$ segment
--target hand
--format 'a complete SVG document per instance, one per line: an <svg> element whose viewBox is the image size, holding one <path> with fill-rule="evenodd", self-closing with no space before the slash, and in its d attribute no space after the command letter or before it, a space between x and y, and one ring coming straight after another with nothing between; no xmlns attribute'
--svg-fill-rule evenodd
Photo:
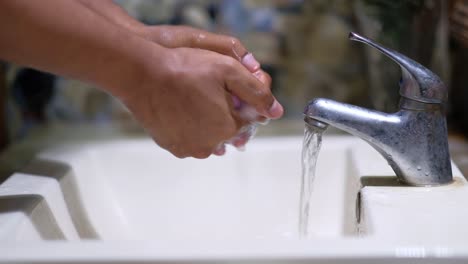
<svg viewBox="0 0 468 264"><path fill-rule="evenodd" d="M184 26L147 26L132 18L121 8L109 0L96 1L86 0L79 0L83 5L93 12L100 15L109 21L133 34L138 35L152 42L167 48L176 48L185 47L203 49L212 51L229 56L240 62L262 82L270 88L271 78L264 72L260 69L260 65L255 59L252 54L248 53L240 41L232 37L215 34L201 30ZM264 123L266 118L260 115L247 104L234 95L232 97L235 103L235 108L240 111L241 116L246 120L252 121L251 123L241 128L237 135L227 141L220 143L213 153L217 155L223 155L225 151L225 143L233 145L237 147L243 147L256 131L257 123ZM278 109L282 113L282 107L278 104Z"/></svg>
<svg viewBox="0 0 468 264"><path fill-rule="evenodd" d="M219 144L235 136L242 127L248 124L234 108L232 98L233 94L255 108L257 112L268 118L279 118L282 113L282 109L270 92L269 87L262 83L237 61L227 56L205 50L185 48L166 49L163 56L159 55L153 59L150 53L135 82L139 89L128 91L121 99L158 144L180 158L191 156L198 158L205 158L211 155Z"/></svg>
<svg viewBox="0 0 468 264"><path fill-rule="evenodd" d="M261 69L258 61L254 58L253 54L249 53L242 43L236 38L228 36L217 34L186 26L169 26L165 25L155 26L148 26L141 24L141 25L132 27L132 31L148 40L158 44L167 48L181 48L179 47L194 48L208 50L232 57L234 59L240 62L259 80L269 87L271 87L271 77Z"/></svg>
<svg viewBox="0 0 468 264"><path fill-rule="evenodd" d="M148 41L129 30L134 23L128 23L128 17L123 13L119 16L114 16L114 11L99 16L97 5L114 5L112 1L68 1L52 0L36 1L18 0L16 1L0 1L0 58L8 61L91 83L121 99L159 145L179 157L192 156L202 158L209 156L218 144L234 136L247 123L234 107L232 98L237 97L267 118L279 118L282 114L282 108L272 95L269 87L257 79L237 60L219 53L205 50L189 48L166 48L153 42Z"/></svg>
<svg viewBox="0 0 468 264"><path fill-rule="evenodd" d="M247 50L239 40L233 37L217 34L186 26L148 26L141 24L133 27L132 31L149 40L165 47L169 48L188 47L208 50L229 56L240 62L257 78L268 87L271 87L271 77L261 69L258 61ZM256 132L258 123L266 123L267 118L258 114L247 105L234 96L233 97L235 108L241 111L241 115L247 120L254 122L242 128L238 134L225 143L231 144L238 148L243 148ZM223 155L225 152L225 145L223 141L216 149L214 155Z"/></svg>

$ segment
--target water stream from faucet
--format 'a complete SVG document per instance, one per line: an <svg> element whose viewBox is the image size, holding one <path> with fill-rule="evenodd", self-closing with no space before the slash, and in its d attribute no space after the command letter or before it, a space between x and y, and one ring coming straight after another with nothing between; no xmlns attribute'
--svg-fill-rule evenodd
<svg viewBox="0 0 468 264"><path fill-rule="evenodd" d="M302 171L301 186L300 197L299 220L299 236L303 238L307 237L308 233L308 228L311 196L315 174L316 164L322 141L322 134L324 130L307 124L306 123L304 131L304 136L302 152Z"/></svg>

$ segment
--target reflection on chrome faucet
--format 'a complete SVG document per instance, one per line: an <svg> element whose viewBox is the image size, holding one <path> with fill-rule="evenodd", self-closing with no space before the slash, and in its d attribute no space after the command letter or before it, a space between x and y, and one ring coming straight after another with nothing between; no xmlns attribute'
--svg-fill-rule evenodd
<svg viewBox="0 0 468 264"><path fill-rule="evenodd" d="M395 172L399 180L407 184L419 186L432 186L450 183L452 179L452 175L448 143L445 113L447 98L447 89L438 76L418 63L395 51L385 48L374 42L355 33L350 33L350 39L368 44L387 56L400 65L402 72L402 78L400 82L400 110L392 114L384 113L326 99L315 99L308 103L304 111L306 123L321 127L330 125L359 137L366 141L380 153L388 162Z"/></svg>

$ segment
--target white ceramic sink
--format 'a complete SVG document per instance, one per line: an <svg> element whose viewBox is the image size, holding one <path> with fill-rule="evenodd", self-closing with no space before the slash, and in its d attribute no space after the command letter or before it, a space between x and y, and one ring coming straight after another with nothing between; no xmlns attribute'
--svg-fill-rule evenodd
<svg viewBox="0 0 468 264"><path fill-rule="evenodd" d="M213 157L206 160L186 159L181 160L158 148L148 139L125 139L102 142L90 142L64 146L44 151L23 170L14 174L0 186L0 262L10 263L18 261L93 263L98 261L161 262L173 261L192 262L251 262L364 263L414 263L414 259L428 263L468 261L468 210L464 209L468 200L467 182L457 168L453 167L455 182L447 186L427 188L399 186L394 179L394 174L383 158L363 141L349 136L325 136L319 157L311 207L310 236L301 240L297 234L300 183L301 137L282 137L258 138L249 144L245 152L230 151L223 157Z"/></svg>

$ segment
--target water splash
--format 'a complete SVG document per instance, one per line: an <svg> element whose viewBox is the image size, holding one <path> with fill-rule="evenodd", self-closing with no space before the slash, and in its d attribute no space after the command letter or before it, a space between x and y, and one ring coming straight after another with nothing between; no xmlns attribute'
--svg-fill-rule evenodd
<svg viewBox="0 0 468 264"><path fill-rule="evenodd" d="M316 164L322 141L322 137L323 129L312 126L306 124L304 132L304 136L302 154L302 169L301 188L300 197L299 220L299 237L306 237L308 234L308 230L310 202L314 178L315 178L315 170Z"/></svg>

